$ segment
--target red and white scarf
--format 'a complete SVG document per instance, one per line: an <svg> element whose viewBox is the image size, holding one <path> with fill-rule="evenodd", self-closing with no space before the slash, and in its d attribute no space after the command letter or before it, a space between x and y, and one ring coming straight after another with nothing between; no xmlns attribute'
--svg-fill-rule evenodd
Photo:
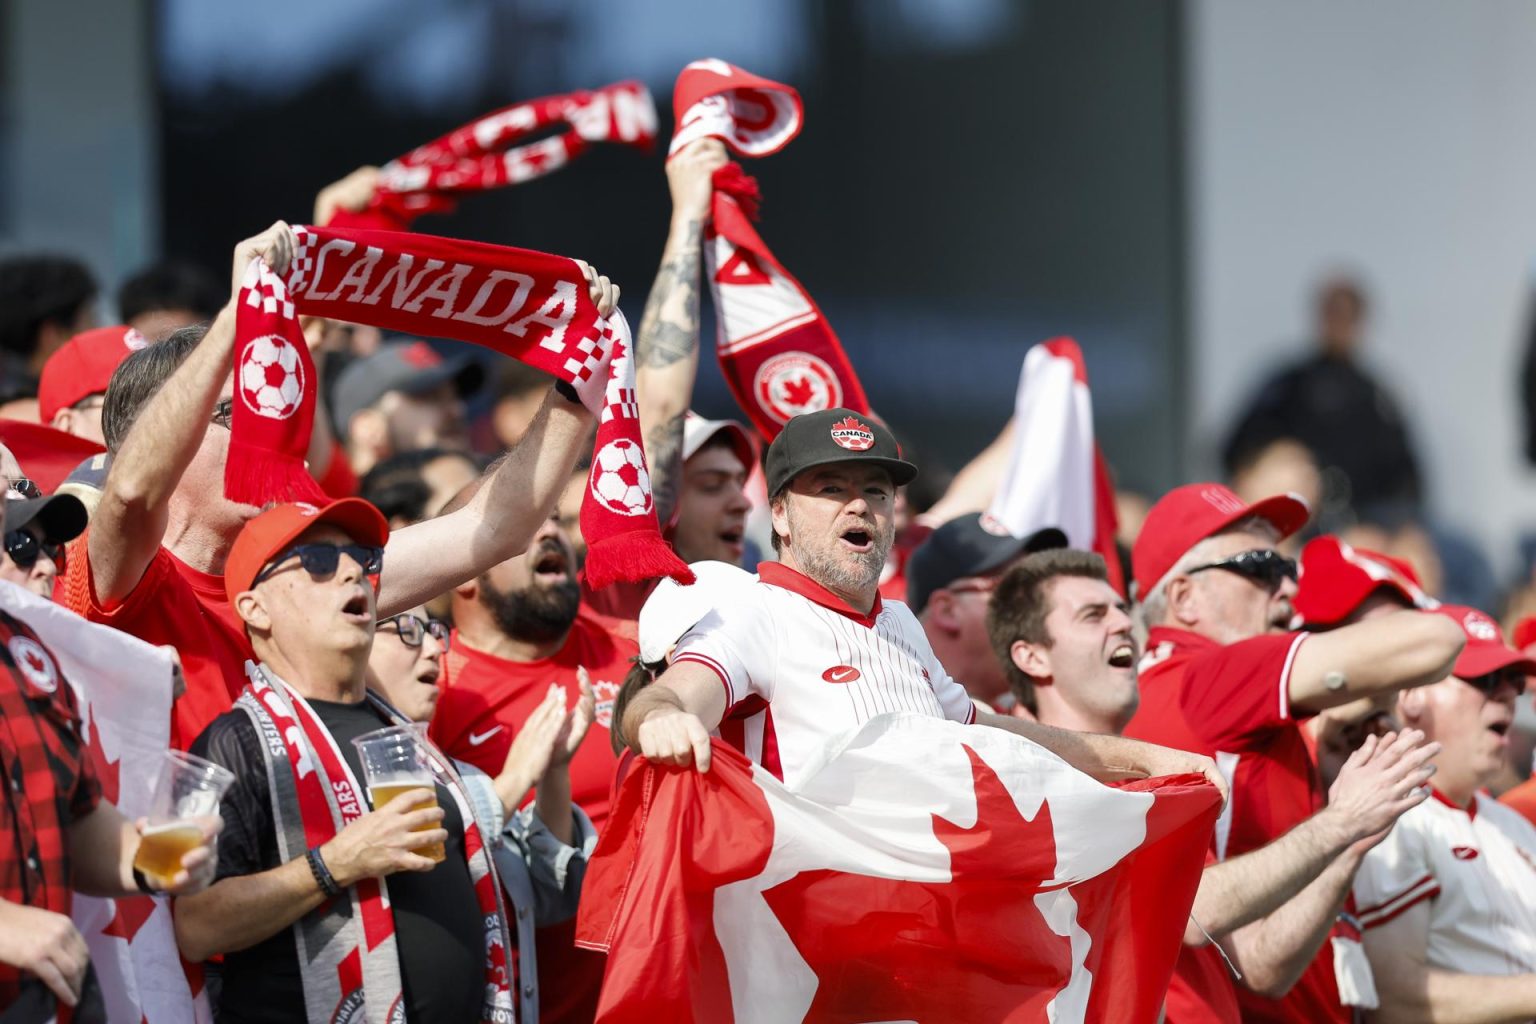
<svg viewBox="0 0 1536 1024"><path fill-rule="evenodd" d="M261 735L280 856L285 863L303 856L368 811L365 795L333 738L301 695L260 667L247 663L248 684L235 704L249 715ZM398 950L386 879L363 879L293 924L309 1024L400 1024L406 1020ZM465 854L485 929L485 993L480 1016L481 1024L514 1024L505 915L493 859L479 833L464 787L449 760L427 742L434 779L452 794L465 829ZM370 694L366 698L395 725L410 724L388 705Z"/></svg>
<svg viewBox="0 0 1536 1024"><path fill-rule="evenodd" d="M596 589L617 581L636 582L663 576L691 583L692 574L660 536L640 433L629 328L621 313L600 317L578 265L571 259L527 250L408 233L298 227L296 256L284 282L288 300L277 299L275 291L242 293L241 310L254 298L266 314L268 293L273 297L271 314L292 321L290 338L299 338L295 313L319 316L420 336L453 338L491 348L572 384L585 406L598 418L595 453L581 510L581 527L588 544L587 582ZM276 463L302 461L309 433L288 423L307 405L312 417L314 375L300 342L298 356L308 372L299 382L300 401L290 407L286 401L275 417L255 414L236 419L226 475L226 495L255 505L275 495L255 495L247 479L264 479L264 463L253 450L277 451ZM266 348L238 333L237 407L261 403L245 388L249 353L258 363ZM257 288L271 276L256 272Z"/></svg>
<svg viewBox="0 0 1536 1024"><path fill-rule="evenodd" d="M711 236L704 255L718 320L717 353L724 376L738 401L762 435L771 440L791 416L841 406L866 414L870 411L862 387L828 320L805 289L775 258L752 225L760 195L757 183L735 161L715 173ZM677 127L668 154L674 155L696 139L715 136L741 155L756 157L776 153L799 133L803 119L802 101L794 88L753 75L716 58L690 63L679 76L673 93Z"/></svg>
<svg viewBox="0 0 1536 1024"><path fill-rule="evenodd" d="M556 170L585 151L592 142L616 142L649 151L656 139L656 112L650 92L640 82L626 81L594 90L549 96L504 108L471 122L386 164L368 208L358 213L338 209L327 227L406 230L418 215L451 212L457 195L521 183ZM516 140L561 123L570 125L568 131L508 149Z"/></svg>

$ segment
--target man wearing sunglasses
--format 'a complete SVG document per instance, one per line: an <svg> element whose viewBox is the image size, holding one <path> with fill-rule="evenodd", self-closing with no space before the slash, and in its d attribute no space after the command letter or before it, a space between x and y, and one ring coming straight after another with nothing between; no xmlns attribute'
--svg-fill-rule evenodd
<svg viewBox="0 0 1536 1024"><path fill-rule="evenodd" d="M1268 845L1320 810L1326 798L1300 723L1325 708L1442 679L1463 647L1462 632L1440 616L1408 609L1321 634L1287 634L1296 587L1296 565L1276 550L1277 543L1305 525L1309 512L1302 500L1284 494L1248 505L1221 484L1203 483L1176 488L1152 506L1132 551L1136 590L1149 632L1139 672L1140 707L1125 730L1131 736L1213 756L1232 786L1232 797L1217 824L1214 853L1221 861ZM1284 945L1294 951L1263 986L1266 995L1238 988L1245 1021L1349 1022L1353 1014L1344 997L1369 1003L1368 976L1357 945L1342 935L1330 946L1327 926L1343 908L1363 852L1357 844L1349 848L1287 905L1288 921L1313 924L1310 934ZM1230 984L1210 957L1182 957L1169 993L1169 1021L1219 1019L1220 986Z"/></svg>
<svg viewBox="0 0 1536 1024"><path fill-rule="evenodd" d="M180 950L192 962L223 954L218 1014L226 1022L304 1021L351 998L358 1019L381 1017L398 996L406 1020L480 1022L487 988L486 947L492 935L507 949L499 898L484 908L475 883L495 876L486 859L462 782L451 770L433 772L436 806L426 807L428 787L410 790L371 810L355 738L407 720L366 689L366 674L375 636L375 584L389 530L380 512L359 499L341 499L323 507L283 503L258 515L241 530L231 549L223 578L230 605L240 616L257 659L237 706L215 719L193 745L194 752L228 768L237 778L220 807L225 821L217 880L207 891L176 904L175 923ZM444 844L440 863L416 851L432 842ZM362 985L348 988L351 961L361 962Z"/></svg>
<svg viewBox="0 0 1536 1024"><path fill-rule="evenodd" d="M78 536L86 527L87 515L84 505L72 495L54 495L46 497L11 497L4 501L3 552L0 556L0 579L22 586L47 599L53 599L56 576L66 568L66 543ZM35 485L29 491L36 494Z"/></svg>
<svg viewBox="0 0 1536 1024"><path fill-rule="evenodd" d="M1479 790L1498 775L1505 761L1515 702L1536 670L1536 662L1506 644L1494 620L1473 608L1442 605L1437 611L1463 629L1467 642L1448 679L1397 694L1397 716L1442 743L1433 784L1433 798L1405 814L1383 843L1367 853L1354 885L1366 952L1374 967L1383 1020L1465 1021L1529 1020L1536 1016L1536 827Z"/></svg>
<svg viewBox="0 0 1536 1024"><path fill-rule="evenodd" d="M187 691L175 704L171 743L182 747L230 705L240 688L243 665L251 653L237 615L227 601L222 576L233 539L258 510L225 500L223 482L229 445L235 310L233 299L208 328L188 327L126 358L114 374L103 411L103 430L113 461L86 540L67 577L67 602L74 611L154 643L176 645L186 666ZM379 602L385 616L415 606L525 549L551 507L590 435L592 418L581 405L552 390L523 441L498 462L474 500L455 513L402 529L390 537L390 570L380 579ZM286 271L296 243L290 226L280 222L235 248L232 279L236 295L247 263L260 255L278 274ZM604 315L614 309L618 289L587 266L589 292Z"/></svg>

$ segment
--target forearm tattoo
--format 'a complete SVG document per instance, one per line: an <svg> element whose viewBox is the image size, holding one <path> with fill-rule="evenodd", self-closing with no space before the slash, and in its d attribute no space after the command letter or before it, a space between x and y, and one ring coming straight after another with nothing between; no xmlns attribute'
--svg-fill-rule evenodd
<svg viewBox="0 0 1536 1024"><path fill-rule="evenodd" d="M682 471L682 453L685 413L680 413L659 426L644 439L654 503L658 522L664 527L670 521L678 501Z"/></svg>
<svg viewBox="0 0 1536 1024"><path fill-rule="evenodd" d="M699 286L702 224L696 220L688 224L683 242L678 252L663 260L647 302L636 341L637 363L641 367L662 368L696 356L699 339Z"/></svg>

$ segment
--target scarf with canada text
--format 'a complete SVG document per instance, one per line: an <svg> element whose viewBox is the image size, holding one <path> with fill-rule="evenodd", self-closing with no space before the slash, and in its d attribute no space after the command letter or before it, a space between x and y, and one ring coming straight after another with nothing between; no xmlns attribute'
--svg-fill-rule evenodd
<svg viewBox="0 0 1536 1024"><path fill-rule="evenodd" d="M715 173L711 227L704 260L718 320L717 354L724 376L737 400L762 435L770 441L792 416L842 406L867 414L870 410L862 386L826 317L801 284L777 261L750 222L756 218L760 194L757 182L733 162ZM802 101L795 90L711 57L685 66L674 88L675 131L668 155L703 137L715 137L741 155L756 157L776 153L799 133L803 119Z"/></svg>
<svg viewBox="0 0 1536 1024"><path fill-rule="evenodd" d="M368 811L364 793L333 738L301 695L260 667L247 663L248 684L235 704L249 716L261 737L280 854L285 863L328 841ZM398 950L385 878L367 878L322 904L293 925L309 1024L400 1024L406 1020ZM448 760L425 741L435 781L451 793L465 827L464 849L485 929L485 992L479 1019L482 1024L513 1024L505 913L492 857L479 832L464 787ZM410 724L392 708L369 693L366 699L395 725Z"/></svg>
<svg viewBox="0 0 1536 1024"><path fill-rule="evenodd" d="M650 92L639 82L626 81L598 89L544 97L501 109L471 122L386 164L367 209L356 213L340 210L331 218L328 227L406 230L420 214L452 212L459 194L519 184L559 169L595 142L616 142L649 151L656 138L656 112ZM508 149L511 142L561 123L571 125L565 132Z"/></svg>
<svg viewBox="0 0 1536 1024"><path fill-rule="evenodd" d="M660 536L640 434L629 329L620 312L603 319L589 296L586 281L574 260L528 250L400 232L298 227L294 260L283 283L288 297L267 310L265 297L257 299L265 314L287 319L301 374L293 401L292 371L280 370L248 373L248 356L261 365L268 351L237 328L236 409L261 404L264 392L251 394L246 382L260 383L283 400L275 415L253 414L236 418L226 478L226 495L256 505L277 495L253 495L248 479L263 479L263 451L279 453L270 459L300 466L309 434L289 421L314 412L314 375L293 314L320 316L418 336L451 338L487 347L570 383L598 423L595 452L579 518L589 548L585 575L592 588L665 576L691 583L692 575Z"/></svg>

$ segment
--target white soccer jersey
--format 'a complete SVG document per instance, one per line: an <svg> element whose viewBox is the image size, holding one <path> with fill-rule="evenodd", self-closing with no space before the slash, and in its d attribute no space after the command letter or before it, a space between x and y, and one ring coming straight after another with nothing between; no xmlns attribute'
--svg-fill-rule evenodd
<svg viewBox="0 0 1536 1024"><path fill-rule="evenodd" d="M1385 924L1422 901L1430 902L1430 927L1427 954L1429 966L1460 973L1502 975L1536 972L1536 829L1516 813L1479 794L1468 811L1462 810L1437 793L1402 816L1384 841L1368 852L1356 877L1354 893L1363 930Z"/></svg>
<svg viewBox="0 0 1536 1024"><path fill-rule="evenodd" d="M727 711L719 734L792 787L832 736L842 735L881 713L905 711L970 723L976 710L963 688L943 670L913 613L902 602L877 602L868 617L855 613L844 601L805 576L777 562L759 565L760 580L711 612L679 641L674 662L694 662L715 671L726 691Z"/></svg>

